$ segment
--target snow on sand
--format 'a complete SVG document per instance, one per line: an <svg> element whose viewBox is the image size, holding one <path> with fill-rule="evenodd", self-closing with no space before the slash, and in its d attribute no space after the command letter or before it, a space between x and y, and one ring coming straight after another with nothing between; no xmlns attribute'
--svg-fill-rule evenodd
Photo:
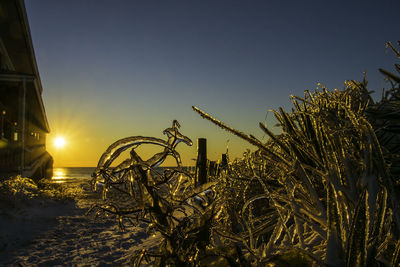
<svg viewBox="0 0 400 267"><path fill-rule="evenodd" d="M0 266L23 266L42 265L49 266L66 265L81 266L128 265L131 257L135 250L154 247L159 244L160 238L156 236L148 236L140 226L128 227L124 232L120 231L114 218L96 218L85 214L89 207L99 199L99 195L90 192L87 185L78 181L73 182L61 184L66 190L77 189L83 191L73 200L58 201L51 199L36 196L31 199L22 201L12 205L0 204Z"/></svg>

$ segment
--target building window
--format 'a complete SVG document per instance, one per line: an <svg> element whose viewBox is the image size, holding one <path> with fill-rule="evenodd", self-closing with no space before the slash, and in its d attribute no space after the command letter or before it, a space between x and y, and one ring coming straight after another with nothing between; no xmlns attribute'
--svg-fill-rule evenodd
<svg viewBox="0 0 400 267"><path fill-rule="evenodd" d="M13 140L16 141L18 141L18 132L14 132Z"/></svg>
<svg viewBox="0 0 400 267"><path fill-rule="evenodd" d="M36 140L40 140L40 138L39 133L35 132L34 135L34 139Z"/></svg>

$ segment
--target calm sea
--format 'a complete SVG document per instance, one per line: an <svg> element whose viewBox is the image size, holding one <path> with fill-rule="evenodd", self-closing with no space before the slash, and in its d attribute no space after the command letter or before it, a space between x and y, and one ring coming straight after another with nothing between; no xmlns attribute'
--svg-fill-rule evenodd
<svg viewBox="0 0 400 267"><path fill-rule="evenodd" d="M85 180L90 180L92 174L95 169L95 167L59 167L53 169L53 175L52 180L57 183L62 183L75 182ZM185 167L186 171L194 171L194 167ZM161 166L160 169L162 169Z"/></svg>
<svg viewBox="0 0 400 267"><path fill-rule="evenodd" d="M60 167L58 168L54 168L53 171L53 175L52 180L57 183L60 183L75 182L78 180L90 180L95 167Z"/></svg>

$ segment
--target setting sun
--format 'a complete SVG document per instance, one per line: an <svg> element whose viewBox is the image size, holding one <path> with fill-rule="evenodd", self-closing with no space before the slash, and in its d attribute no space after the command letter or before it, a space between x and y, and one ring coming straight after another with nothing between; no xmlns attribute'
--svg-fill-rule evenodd
<svg viewBox="0 0 400 267"><path fill-rule="evenodd" d="M64 137L57 137L54 141L54 143L55 147L59 148L63 148L65 146L66 142Z"/></svg>

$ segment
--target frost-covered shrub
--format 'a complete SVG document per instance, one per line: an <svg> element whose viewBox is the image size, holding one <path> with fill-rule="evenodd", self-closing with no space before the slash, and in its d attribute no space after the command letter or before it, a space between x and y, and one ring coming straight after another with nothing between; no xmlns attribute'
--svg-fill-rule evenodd
<svg viewBox="0 0 400 267"><path fill-rule="evenodd" d="M81 194L83 190L79 187L66 187L60 184L54 183L47 179L42 179L36 183L31 179L22 177L19 175L16 176L13 176L0 182L0 201L4 209L16 207L20 204L24 203L29 204L29 200L30 201L37 198L47 198L55 200L65 200L72 199Z"/></svg>
<svg viewBox="0 0 400 267"><path fill-rule="evenodd" d="M38 195L38 187L32 179L28 178L24 178L19 175L13 176L8 179L4 180L0 183L0 198L4 200L11 199L19 199L23 200L32 198Z"/></svg>
<svg viewBox="0 0 400 267"><path fill-rule="evenodd" d="M40 196L53 199L56 200L71 200L82 194L84 190L83 189L80 185L72 185L66 186L60 183L55 183L48 179L42 179L38 181L38 185L39 191Z"/></svg>

